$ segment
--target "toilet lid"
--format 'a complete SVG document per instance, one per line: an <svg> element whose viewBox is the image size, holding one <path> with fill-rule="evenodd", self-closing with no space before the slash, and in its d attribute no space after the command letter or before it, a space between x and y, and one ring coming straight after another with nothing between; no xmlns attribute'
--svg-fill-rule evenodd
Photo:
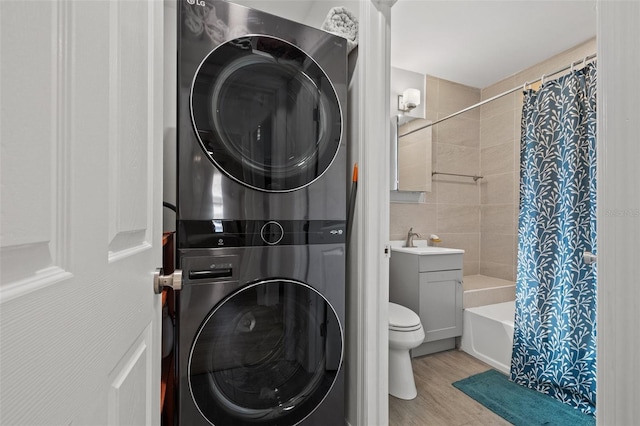
<svg viewBox="0 0 640 426"><path fill-rule="evenodd" d="M389 323L390 329L399 330L407 330L419 328L421 325L420 319L416 313L406 307L393 303L389 303Z"/></svg>

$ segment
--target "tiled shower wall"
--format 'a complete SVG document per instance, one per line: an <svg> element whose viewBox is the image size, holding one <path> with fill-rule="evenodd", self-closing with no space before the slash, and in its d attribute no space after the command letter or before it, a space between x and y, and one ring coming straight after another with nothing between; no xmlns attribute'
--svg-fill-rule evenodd
<svg viewBox="0 0 640 426"><path fill-rule="evenodd" d="M464 249L464 271L466 275L479 273L480 259L479 247L480 241L480 183L475 183L472 179L437 175L433 177L432 191L426 194L424 203L420 204L391 203L390 216L390 240L405 239L410 226L425 239L431 234L437 234L442 240L441 246ZM478 174L480 170L480 110L476 109L432 127L432 154L434 171L465 174ZM480 101L481 90L445 80L426 76L426 119L434 121Z"/></svg>
<svg viewBox="0 0 640 426"><path fill-rule="evenodd" d="M519 168L522 98L522 91L518 90L512 94L486 104L480 108L480 172L484 177L481 184L480 203L480 274L515 281L517 260L517 233L519 205ZM518 86L523 86L525 82L539 79L542 75L556 70L596 52L596 39L584 43L481 90L481 95L483 100Z"/></svg>
<svg viewBox="0 0 640 426"><path fill-rule="evenodd" d="M464 275L480 274L515 281L517 256L517 232L519 189L519 151L522 92L517 92L434 126L432 136L433 170L446 173L481 174L484 178L476 183L472 179L437 175L433 179L432 192L426 194L424 204L391 203L390 212L390 239L404 239L410 226L424 238L435 232L442 240L441 246L464 249ZM426 118L433 121L515 87L537 79L543 75L596 52L596 41L593 39L481 90L430 76L426 80Z"/></svg>

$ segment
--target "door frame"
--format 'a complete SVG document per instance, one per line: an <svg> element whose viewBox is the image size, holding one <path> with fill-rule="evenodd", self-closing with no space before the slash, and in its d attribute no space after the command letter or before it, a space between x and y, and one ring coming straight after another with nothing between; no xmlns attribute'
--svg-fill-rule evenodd
<svg viewBox="0 0 640 426"><path fill-rule="evenodd" d="M597 32L598 72L597 162L598 174L597 201L598 242L597 333L597 423L602 424L634 424L640 416L640 391L635 384L640 380L640 373L634 348L640 343L640 333L636 314L640 300L638 282L640 274L640 243L640 192L634 184L640 181L640 151L636 138L640 131L640 89L637 83L637 71L640 67L640 47L631 41L640 39L640 2L597 0L598 27Z"/></svg>
<svg viewBox="0 0 640 426"><path fill-rule="evenodd" d="M635 314L640 298L637 282L640 275L640 243L640 218L633 213L640 210L640 191L633 191L628 184L640 181L640 153L635 142L640 131L640 91L634 71L640 67L640 49L629 41L640 39L640 3L625 1L597 0L597 28L599 76L598 123L598 222L599 232L598 275L598 374L597 421L601 424L632 424L640 415L640 390L631 384L640 381L640 372L632 348L640 342L640 331ZM356 383L349 388L351 398L355 392L356 414L347 420L353 425L388 424L388 332L386 323L388 314L388 259L383 252L388 239L389 195L386 163L388 124L388 94L390 10L395 1L370 1L361 3L359 53L360 69L357 103L360 115L358 144L360 177L353 242L358 246L355 267L357 299L350 306L356 310L355 339ZM623 216L611 215L618 210Z"/></svg>
<svg viewBox="0 0 640 426"><path fill-rule="evenodd" d="M359 119L355 125L357 134L358 192L351 244L355 245L351 261L355 270L350 277L350 286L356 286L349 306L357 312L348 318L356 321L354 329L356 336L348 339L355 344L355 383L349 385L348 399L348 422L353 425L383 425L388 423L388 329L389 208L390 186L388 177L390 172L388 157L390 128L389 112L390 48L390 20L391 8L396 0L371 0L361 2L359 13L361 25L359 35L356 107ZM355 403L355 412L349 406Z"/></svg>

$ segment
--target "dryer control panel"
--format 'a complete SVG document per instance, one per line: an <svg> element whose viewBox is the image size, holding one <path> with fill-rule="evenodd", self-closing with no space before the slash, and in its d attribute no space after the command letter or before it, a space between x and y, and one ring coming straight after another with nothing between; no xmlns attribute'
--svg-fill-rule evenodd
<svg viewBox="0 0 640 426"><path fill-rule="evenodd" d="M255 246L294 245L346 243L346 221L314 220L285 220L281 221L271 220L214 220L190 221L178 221L179 235L178 245L180 249L193 248L248 247Z"/></svg>

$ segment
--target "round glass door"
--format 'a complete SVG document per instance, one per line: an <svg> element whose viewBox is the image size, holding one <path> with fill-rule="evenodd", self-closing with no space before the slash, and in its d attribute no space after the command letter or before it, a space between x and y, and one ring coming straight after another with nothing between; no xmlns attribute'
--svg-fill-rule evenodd
<svg viewBox="0 0 640 426"><path fill-rule="evenodd" d="M225 42L210 53L200 66L193 83L191 95L191 113L196 134L207 157L231 178L251 188L269 192L288 192L304 187L320 177L332 163L338 151L342 133L342 114L334 88L326 75L316 62L296 46L280 39L263 35L250 35Z"/></svg>
<svg viewBox="0 0 640 426"><path fill-rule="evenodd" d="M335 312L327 300L314 289L303 283L287 280L267 280L242 288L215 307L203 323L197 334L192 347L188 367L189 385L194 402L203 416L212 424L257 425L297 424L314 411L330 390L336 378L342 362L343 344L342 329Z"/></svg>

